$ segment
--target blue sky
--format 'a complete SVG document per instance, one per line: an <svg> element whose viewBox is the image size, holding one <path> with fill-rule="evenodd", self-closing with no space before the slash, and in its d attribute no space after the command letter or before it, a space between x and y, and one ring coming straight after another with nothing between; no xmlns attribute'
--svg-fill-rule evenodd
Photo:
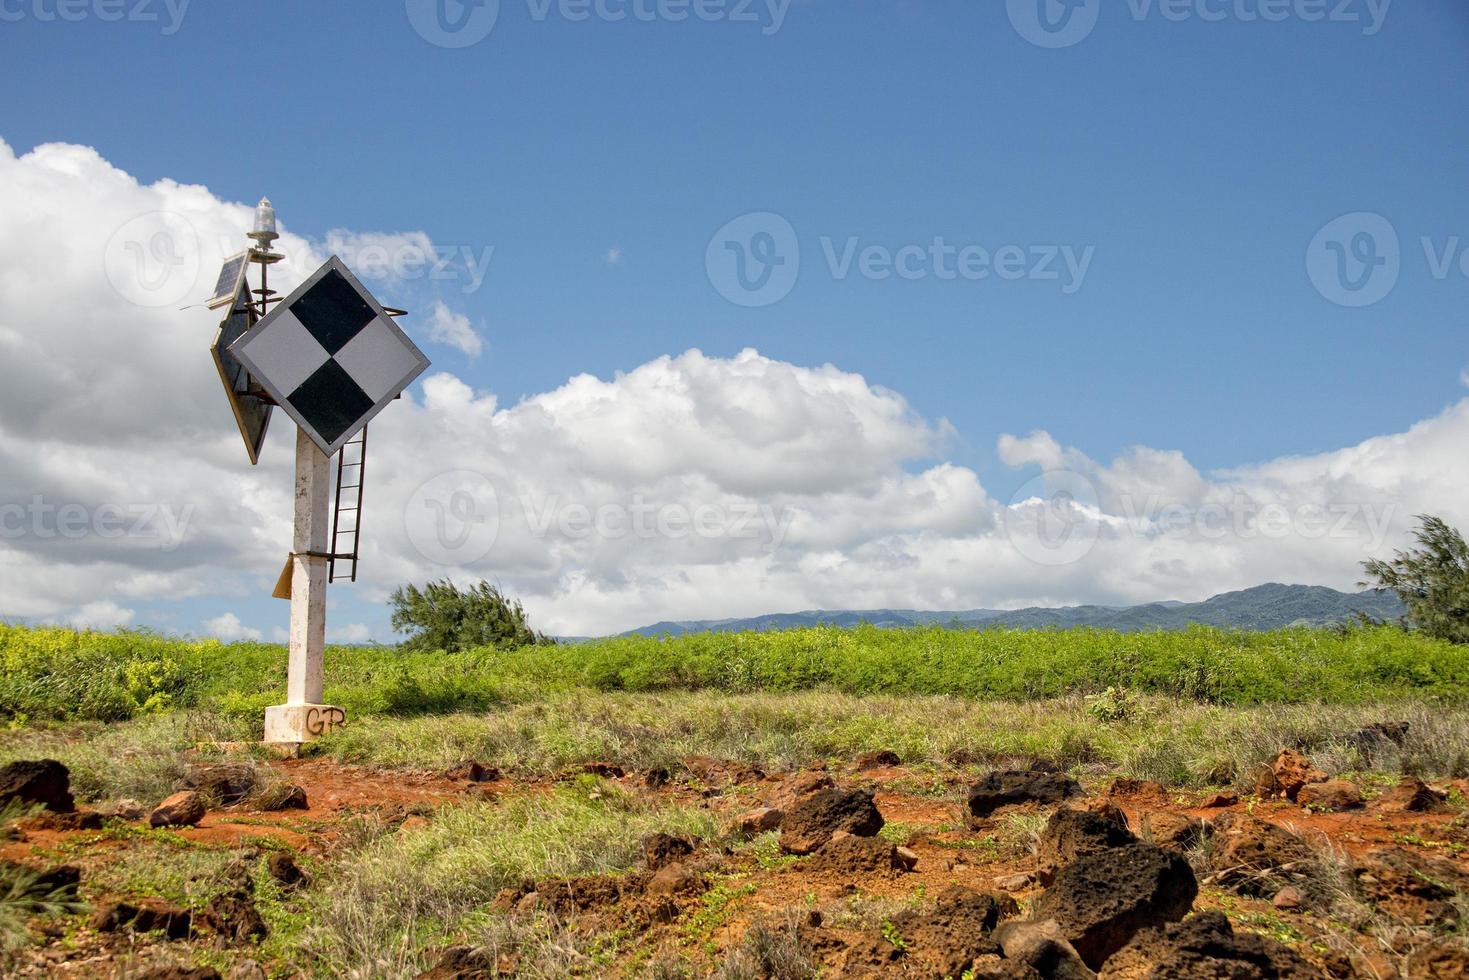
<svg viewBox="0 0 1469 980"><path fill-rule="evenodd" d="M1430 418L1462 397L1469 276L1429 259L1469 247L1469 144L1464 130L1469 8L1452 0L1342 5L1356 20L1307 21L1319 4L1284 1L1279 23L1259 18L1260 0L1159 5L1107 0L1089 37L1055 51L1028 42L1003 3L792 1L777 24L764 0L749 7L756 22L576 19L559 0L540 18L533 0L500 0L492 33L462 50L435 46L412 26L408 4L188 4L175 32L160 0L113 24L86 4L77 23L50 18L55 0L2 0L0 51L10 82L0 135L18 154L52 141L85 145L140 180L198 183L228 202L270 195L290 230L319 241L332 229L425 231L438 246L493 252L481 289L451 283L444 298L482 331L487 348L478 358L438 348L434 363L509 406L585 372L603 378L691 348L726 359L751 346L773 360L814 367L828 362L902 394L921 417L951 422L956 435L932 455L971 469L995 497L1006 497L1030 477L996 458L995 438L1039 429L1099 460L1141 445L1180 451L1203 472L1335 449ZM1084 278L1068 293L1060 281L836 277L825 258L855 237L857 248L949 245L1092 255ZM752 308L729 302L712 284L705 249L724 223L750 212L774 212L790 224L800 248L800 277L779 302ZM1307 273L1307 247L1334 218L1358 212L1381 214L1400 238L1401 274L1382 301L1356 309L1325 297Z"/></svg>

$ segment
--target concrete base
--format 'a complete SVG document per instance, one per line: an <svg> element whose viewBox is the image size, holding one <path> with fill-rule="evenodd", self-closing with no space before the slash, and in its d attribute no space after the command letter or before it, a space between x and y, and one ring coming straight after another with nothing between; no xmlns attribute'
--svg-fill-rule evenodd
<svg viewBox="0 0 1469 980"><path fill-rule="evenodd" d="M286 704L268 707L265 712L263 741L267 744L300 743L309 742L346 725L345 710L337 706L317 704Z"/></svg>

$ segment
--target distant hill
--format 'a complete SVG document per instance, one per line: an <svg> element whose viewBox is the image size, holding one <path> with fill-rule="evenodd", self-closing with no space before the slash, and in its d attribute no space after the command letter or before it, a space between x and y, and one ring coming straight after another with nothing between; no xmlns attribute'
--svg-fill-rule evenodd
<svg viewBox="0 0 1469 980"><path fill-rule="evenodd" d="M1165 601L1126 607L1090 605L1069 607L1008 610L977 609L951 612L890 609L855 611L815 611L773 614L737 619L659 622L622 635L678 635L708 632L773 631L824 624L845 627L866 623L884 628L934 624L964 628L1048 628L1097 627L1127 632L1180 629L1195 624L1254 631L1276 629L1295 625L1323 626L1347 622L1362 613L1379 620L1396 620L1405 612L1395 594L1370 591L1347 593L1321 586L1270 584L1218 595L1200 603Z"/></svg>

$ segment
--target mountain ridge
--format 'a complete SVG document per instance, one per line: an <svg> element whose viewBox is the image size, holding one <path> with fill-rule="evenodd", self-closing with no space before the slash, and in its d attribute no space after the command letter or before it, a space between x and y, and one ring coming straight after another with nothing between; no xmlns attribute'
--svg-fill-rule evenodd
<svg viewBox="0 0 1469 980"><path fill-rule="evenodd" d="M1196 624L1258 632L1298 625L1329 626L1355 619L1360 612L1380 621L1400 618L1406 610L1395 594L1373 590L1349 593L1323 586L1269 584L1218 594L1200 602L1161 601L1128 606L1083 605L1064 607L1031 607L1012 610L982 609L935 611L896 609L854 610L814 610L712 620L663 621L625 632L621 636L651 636L717 632L767 631L822 625L848 627L864 624L895 628L937 624L961 628L1017 628L1028 629L1094 627L1128 632L1180 629Z"/></svg>

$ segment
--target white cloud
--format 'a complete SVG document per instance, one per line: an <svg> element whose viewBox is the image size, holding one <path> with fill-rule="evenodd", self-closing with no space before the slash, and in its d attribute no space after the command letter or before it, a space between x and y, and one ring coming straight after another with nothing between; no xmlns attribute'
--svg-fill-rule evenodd
<svg viewBox="0 0 1469 980"><path fill-rule="evenodd" d="M223 641L228 642L241 640L260 641L263 635L260 629L245 626L234 612L226 612L219 616L205 621L203 626L209 634Z"/></svg>
<svg viewBox="0 0 1469 980"><path fill-rule="evenodd" d="M608 266L616 266L620 264L623 253L621 246L612 246L607 251L605 255L605 261Z"/></svg>
<svg viewBox="0 0 1469 980"><path fill-rule="evenodd" d="M353 623L337 627L333 627L328 630L328 642L343 644L358 644L367 643L371 638L371 632L368 626L362 623Z"/></svg>
<svg viewBox="0 0 1469 980"><path fill-rule="evenodd" d="M488 578L523 598L537 627L570 635L613 631L667 618L736 616L805 608L927 608L1190 599L1275 579L1353 587L1361 559L1403 545L1416 512L1468 523L1469 399L1405 431L1311 458L1286 458L1222 473L1202 473L1179 451L1139 447L1100 462L1044 431L998 439L997 455L1021 477L1059 469L1079 478L1081 496L1058 510L1041 484L997 500L972 469L943 461L951 426L919 416L902 396L836 366L799 367L748 350L727 359L693 351L662 357L607 379L584 375L509 407L450 373L437 373L374 421L360 598L380 602L395 585L431 577ZM207 293L218 258L240 246L251 208L169 180L144 187L85 147L50 145L18 157L0 143L0 506L74 504L93 517L110 507L150 507L179 517L177 534L0 534L0 616L57 617L132 621L122 603L255 594L273 585L290 538L290 423L278 415L260 467L249 468L205 349L218 317L188 305ZM184 216L197 242L195 259L171 265L187 235L116 239L139 216L161 211ZM1046 563L1055 515L1080 515L1096 542L1068 563ZM333 232L331 247L347 252L432 250L425 235ZM284 290L323 259L325 250L288 232L278 246L294 258L271 283ZM433 305L427 334L471 352L479 338L460 315ZM182 301L152 302L179 268L195 273ZM332 632L348 643L366 638L359 623ZM1287 516L1283 534L1268 519L1277 507Z"/></svg>
<svg viewBox="0 0 1469 980"><path fill-rule="evenodd" d="M109 630L121 626L129 625L135 618L135 610L118 607L116 603L109 601L96 601L84 605L62 619L65 623L79 629Z"/></svg>
<svg viewBox="0 0 1469 980"><path fill-rule="evenodd" d="M436 302L432 309L429 325L429 335L432 340L455 348L472 357L478 357L483 351L483 341L471 324L467 316L453 311L442 302Z"/></svg>

